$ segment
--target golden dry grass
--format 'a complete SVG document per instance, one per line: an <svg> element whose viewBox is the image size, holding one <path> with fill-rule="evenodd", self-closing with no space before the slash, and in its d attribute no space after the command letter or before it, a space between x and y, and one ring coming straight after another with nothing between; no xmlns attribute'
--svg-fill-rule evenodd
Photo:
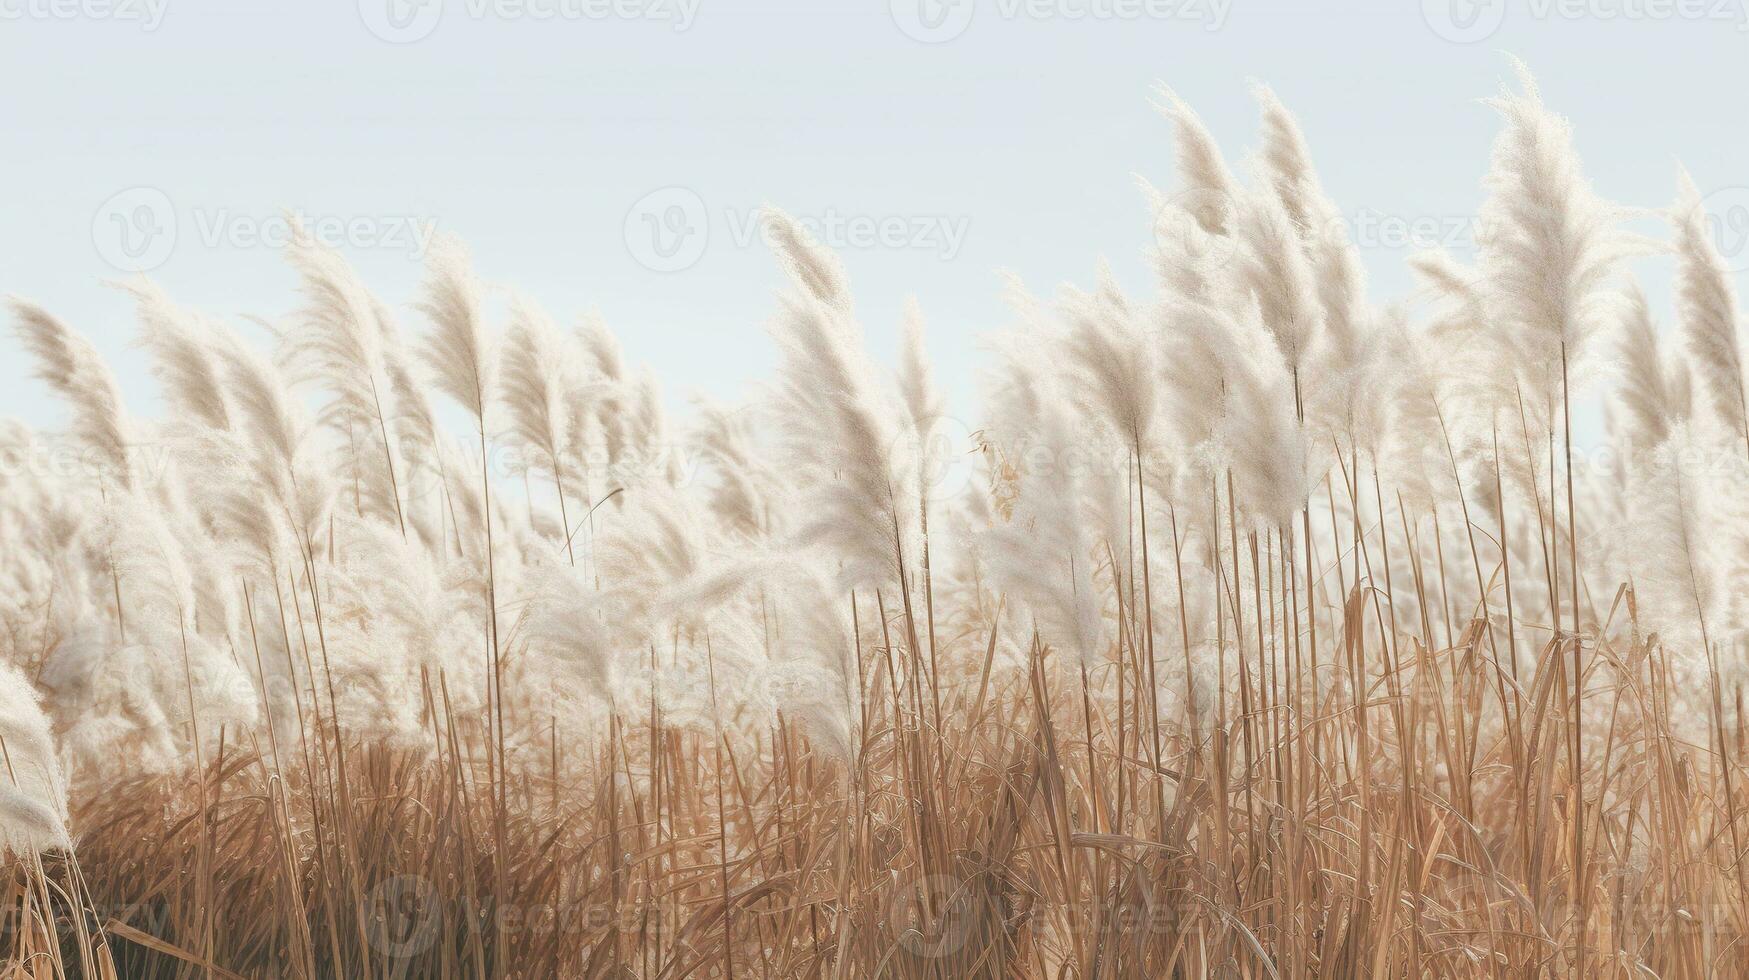
<svg viewBox="0 0 1749 980"><path fill-rule="evenodd" d="M841 265L780 214L772 218L791 286L772 329L783 355L770 448L717 417L712 529L693 532L654 389L629 380L609 337L554 338L519 314L503 379L460 252L433 263L427 385L462 404L479 463L452 452L395 334L338 258L305 254L315 309L288 350L314 356L347 439L323 452L273 365L140 290L198 445L229 447L228 464L188 450L176 475L199 490L172 547L136 531L182 499L135 483L120 391L90 344L36 306L16 306L40 376L74 405L78 439L110 456L81 505L104 516L68 620L103 626L62 671L100 680L109 727L80 729L81 691L57 692L57 737L109 765L74 770L69 824L74 844L8 866L0 909L0 978L1009 977L1706 977L1747 975L1741 704L1732 705L1749 549L1736 432L1749 433L1733 300L1691 212L1679 279L1690 371L1727 396L1698 414L1645 322L1630 353L1628 473L1575 475L1569 355L1599 346L1617 237L1527 78L1527 96L1504 96L1488 216L1505 220L1472 274L1440 259L1419 266L1453 309L1419 332L1369 312L1350 246L1314 232L1323 201L1290 117L1267 97L1270 190L1206 214L1179 213L1180 252L1163 256L1162 325L1135 311L1110 279L1061 301L1067 331L1007 356L987 430L951 453L982 456L980 492L932 514L927 436L939 410L918 330L909 330L896 400L866 359ZM488 465L502 407L554 477L559 523L506 508ZM249 588L276 603L291 688L272 698ZM182 557L229 551L209 595L164 587ZM244 693L204 717L190 641ZM637 451L594 473L580 433L593 424ZM1188 153L1187 185L1226 191L1231 180L1210 147ZM154 777L92 779L135 759L116 732L153 741ZM44 629L13 666L39 681L63 638ZM785 561L814 587L768 603ZM745 678L720 676L735 641L756 649ZM441 495L413 493L408 456L436 472ZM593 368L559 368L578 343L598 347ZM1238 268L1202 246L1232 233ZM70 488L57 483L24 500L56 507ZM1180 106L1180 135L1207 137Z"/></svg>
<svg viewBox="0 0 1749 980"><path fill-rule="evenodd" d="M490 773L441 706L428 717L433 745L419 753L335 744L310 732L316 769L280 779L257 745L217 746L205 778L109 787L76 812L82 889L64 859L10 873L4 935L8 978L95 975L128 977L1065 976L1728 976L1743 970L1744 884L1719 751L1675 736L1671 717L1694 693L1669 690L1661 648L1633 635L1630 592L1619 592L1579 654L1586 695L1578 770L1572 769L1572 639L1544 645L1534 673L1516 678L1495 657L1479 620L1436 649L1411 636L1383 649L1366 620L1389 615L1389 597L1351 587L1316 672L1343 662L1363 667L1354 684L1309 684L1316 671L1291 631L1232 661L1253 704L1230 704L1227 724L1201 736L1163 724L1159 766L1134 681L1146 665L1125 647L1123 701L1115 663L1084 700L1081 671L1040 645L1025 676L943 685L938 729L927 669L896 647L864 650L870 718L852 771L783 726L748 746L629 717L590 754L579 783L515 777L506 788L505 833L495 834Z"/></svg>

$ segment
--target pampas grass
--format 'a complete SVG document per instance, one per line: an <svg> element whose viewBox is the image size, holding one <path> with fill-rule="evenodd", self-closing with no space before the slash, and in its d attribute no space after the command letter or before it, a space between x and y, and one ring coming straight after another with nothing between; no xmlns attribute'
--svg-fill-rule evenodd
<svg viewBox="0 0 1749 980"><path fill-rule="evenodd" d="M47 850L68 846L66 789L49 724L31 684L14 666L0 666L0 761L4 762L6 780L0 788L0 857L33 856Z"/></svg>
<svg viewBox="0 0 1749 980"><path fill-rule="evenodd" d="M907 301L893 370L867 348L844 263L779 211L765 214L782 283L769 329L781 358L774 383L670 417L655 368L629 361L598 314L570 327L515 291L502 324L460 244L439 243L420 300L407 312L375 296L339 256L299 236L288 253L303 288L283 318L238 326L183 305L146 280L128 281L164 417L134 415L92 345L40 306L12 301L18 346L66 410L65 432L0 429L0 977L1286 977L1725 976L1749 970L1741 647L1749 633L1749 465L1736 305L1688 181L1675 213L1675 338L1622 266L1634 243L1584 179L1568 129L1525 78L1503 97L1477 262L1418 255L1412 296L1375 297L1294 116L1265 88L1259 155L1234 171L1192 108L1164 89L1158 97L1179 138L1173 187L1146 192L1155 223L1152 292L1122 289L1108 266L1040 301L1010 277L1013 323L996 332L978 407L958 407L964 380L931 363L924 315ZM1604 383L1619 471L1586 471L1570 430L1575 390ZM79 462L62 470L29 463L59 449Z"/></svg>
<svg viewBox="0 0 1749 980"><path fill-rule="evenodd" d="M1686 171L1679 174L1679 199L1671 215L1676 232L1675 248L1678 259L1678 308L1681 333L1714 416L1725 428L1742 432L1749 452L1749 410L1746 406L1744 366L1736 301L1714 246L1701 196Z"/></svg>

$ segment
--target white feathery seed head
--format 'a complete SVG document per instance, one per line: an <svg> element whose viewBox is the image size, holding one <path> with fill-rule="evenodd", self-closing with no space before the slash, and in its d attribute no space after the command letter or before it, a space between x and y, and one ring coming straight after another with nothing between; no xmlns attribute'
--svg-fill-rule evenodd
<svg viewBox="0 0 1749 980"><path fill-rule="evenodd" d="M0 860L69 847L67 790L52 737L49 719L43 712L38 694L19 669L0 661Z"/></svg>

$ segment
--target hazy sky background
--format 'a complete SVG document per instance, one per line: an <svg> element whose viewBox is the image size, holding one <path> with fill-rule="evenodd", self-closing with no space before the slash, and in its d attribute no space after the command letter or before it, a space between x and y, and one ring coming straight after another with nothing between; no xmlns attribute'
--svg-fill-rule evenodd
<svg viewBox="0 0 1749 980"><path fill-rule="evenodd" d="M1301 119L1328 191L1360 229L1377 300L1403 294L1409 230L1464 250L1498 117L1479 101L1510 79L1509 51L1538 72L1547 103L1573 118L1588 173L1603 196L1648 209L1671 201L1680 158L1724 217L1720 236L1735 270L1749 268L1749 47L1743 0L1538 0L1534 3L1399 0L1316 4L1278 0L819 0L782 3L700 0L0 0L0 187L0 290L37 300L88 334L116 366L134 411L158 410L125 296L100 284L141 264L182 303L216 314L281 316L295 308L294 278L274 244L282 208L340 229L341 249L410 328L421 269L414 227L461 235L486 279L528 292L564 323L598 308L633 359L654 364L677 411L693 389L731 398L768 374L775 358L764 331L779 273L749 222L764 201L819 223L842 253L873 348L889 357L904 296L918 297L955 410L973 415L980 336L1006 323L999 272L1012 269L1040 294L1089 278L1102 255L1137 296L1151 295L1148 215L1133 175L1171 186L1171 127L1149 107L1152 85L1165 81L1199 110L1235 164L1257 142L1249 79L1268 81ZM0 414L51 427L62 419L8 336L0 337ZM1641 263L1653 300L1667 309L1669 261Z"/></svg>

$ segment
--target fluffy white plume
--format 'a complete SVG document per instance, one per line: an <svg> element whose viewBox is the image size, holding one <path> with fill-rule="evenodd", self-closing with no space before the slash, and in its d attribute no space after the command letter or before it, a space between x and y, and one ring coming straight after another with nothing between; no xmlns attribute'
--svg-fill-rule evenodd
<svg viewBox="0 0 1749 980"><path fill-rule="evenodd" d="M1273 193L1262 195L1276 198L1293 227L1310 243L1332 230L1334 210L1324 195L1311 161L1311 155L1298 122L1269 87L1260 84L1254 86L1254 94L1261 108L1263 124L1262 169Z"/></svg>
<svg viewBox="0 0 1749 980"><path fill-rule="evenodd" d="M465 250L454 240L444 240L430 253L427 296L421 307L436 327L427 337L423 353L438 388L458 402L475 418L483 418L493 379L495 350L480 316L480 290Z"/></svg>
<svg viewBox="0 0 1749 980"><path fill-rule="evenodd" d="M17 669L0 661L0 861L14 855L27 855L51 849L70 846L66 790L47 718L28 679Z"/></svg>
<svg viewBox="0 0 1749 980"><path fill-rule="evenodd" d="M1183 189L1173 200L1193 217L1201 230L1210 235L1224 236L1230 233L1233 210L1241 196L1239 187L1227 168L1217 144L1195 112L1170 89L1162 87L1157 90L1156 107L1172 121L1176 130L1176 149L1177 171Z"/></svg>
<svg viewBox="0 0 1749 980"><path fill-rule="evenodd" d="M836 287L837 264L784 215L773 212L766 218L776 228L784 263L798 287L782 298L782 307L772 329L782 356L780 371L784 412L784 443L799 485L809 490L797 532L802 544L827 545L840 564L843 584L876 586L898 582L917 553L915 540L918 511L914 460L905 459L901 409L889 391L876 385L877 374L863 350L861 332L847 310L848 297Z"/></svg>
<svg viewBox="0 0 1749 980"><path fill-rule="evenodd" d="M96 476L104 485L115 485L126 491L134 485L130 453L134 439L119 390L111 371L88 341L41 308L21 300L11 300L19 340L36 361L36 375L67 403L71 413L71 434L80 445L94 454Z"/></svg>
<svg viewBox="0 0 1749 980"><path fill-rule="evenodd" d="M1749 449L1749 409L1746 405L1744 363L1736 299L1715 247L1701 195L1685 170L1679 175L1680 195L1671 217L1676 231L1675 247L1678 259L1677 298L1680 330L1696 374L1708 398L1713 416L1726 428L1742 437Z"/></svg>
<svg viewBox="0 0 1749 980"><path fill-rule="evenodd" d="M1599 199L1586 181L1573 148L1570 125L1543 106L1532 78L1520 67L1523 94L1505 93L1489 102L1507 122L1495 142L1487 183L1490 193L1480 216L1478 243L1485 299L1493 327L1501 332L1500 343L1524 378L1528 396L1559 405L1564 369L1569 383L1591 350L1594 337L1611 320L1617 292L1612 288L1617 262L1630 251L1617 226L1618 210Z"/></svg>
<svg viewBox="0 0 1749 980"><path fill-rule="evenodd" d="M1678 365L1672 365L1662 353L1650 310L1643 294L1637 285L1630 288L1626 298L1617 358L1619 383L1616 387L1616 402L1630 450L1636 453L1658 446L1669 436L1672 426L1684 420L1687 413L1683 376Z"/></svg>
<svg viewBox="0 0 1749 980"><path fill-rule="evenodd" d="M1749 595L1749 537L1749 502L1744 496L1745 470L1731 447L1709 440L1685 424L1676 424L1666 439L1630 471L1627 510L1628 551L1643 624L1661 633L1683 681L1692 684L1703 675L1707 643L1717 650L1740 643L1749 627L1742 596Z"/></svg>
<svg viewBox="0 0 1749 980"><path fill-rule="evenodd" d="M1317 342L1323 325L1324 313L1313 271L1289 212L1274 195L1254 198L1240 214L1240 236L1243 242L1242 284L1256 304L1264 327L1269 331L1294 382L1291 393L1296 403L1296 416L1304 399L1300 377L1306 373L1313 344Z"/></svg>
<svg viewBox="0 0 1749 980"><path fill-rule="evenodd" d="M1039 371L1019 353L1011 358L992 398L998 450L1015 473L1018 495L1008 520L990 529L984 546L993 578L1005 593L1024 606L1044 640L1072 652L1092 667L1104 654L1103 602L1094 584L1095 541L1086 523L1086 478L1090 460L1062 408L1062 394L1050 389Z"/></svg>

